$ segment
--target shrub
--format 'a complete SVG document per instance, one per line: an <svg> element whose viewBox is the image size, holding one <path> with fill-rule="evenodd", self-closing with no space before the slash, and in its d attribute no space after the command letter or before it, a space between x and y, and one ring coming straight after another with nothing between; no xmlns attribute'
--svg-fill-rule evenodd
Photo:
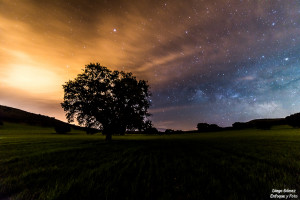
<svg viewBox="0 0 300 200"><path fill-rule="evenodd" d="M175 130L174 133L177 134L182 134L185 133L181 130Z"/></svg>
<svg viewBox="0 0 300 200"><path fill-rule="evenodd" d="M147 128L144 132L146 134L158 134L159 132L156 128L152 127L151 128Z"/></svg>
<svg viewBox="0 0 300 200"><path fill-rule="evenodd" d="M205 132L209 130L209 124L205 123L198 123L197 126L198 131L201 132Z"/></svg>
<svg viewBox="0 0 300 200"><path fill-rule="evenodd" d="M199 123L198 122L197 127L198 131L201 132L207 132L220 131L222 128L215 124Z"/></svg>
<svg viewBox="0 0 300 200"><path fill-rule="evenodd" d="M166 129L165 132L165 134L173 134L174 132L174 130L170 129Z"/></svg>
<svg viewBox="0 0 300 200"><path fill-rule="evenodd" d="M64 134L71 131L71 127L69 125L61 123L57 123L56 125L55 123L55 129L56 133L60 134Z"/></svg>

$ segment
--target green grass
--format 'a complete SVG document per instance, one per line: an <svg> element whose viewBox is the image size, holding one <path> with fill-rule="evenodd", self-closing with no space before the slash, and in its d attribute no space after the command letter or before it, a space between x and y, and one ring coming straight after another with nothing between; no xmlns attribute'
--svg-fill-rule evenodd
<svg viewBox="0 0 300 200"><path fill-rule="evenodd" d="M300 190L300 130L287 127L278 127L268 131L252 130L167 136L114 136L112 144L105 143L103 135L87 135L79 131L64 135L54 134L54 129L11 124L6 123L0 129L0 199L10 198L17 199L173 199L269 199L272 189L296 189L298 194Z"/></svg>

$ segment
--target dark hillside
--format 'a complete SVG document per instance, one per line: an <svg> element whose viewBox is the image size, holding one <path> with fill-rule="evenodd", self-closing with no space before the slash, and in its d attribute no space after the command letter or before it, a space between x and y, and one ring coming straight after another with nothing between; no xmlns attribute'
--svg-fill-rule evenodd
<svg viewBox="0 0 300 200"><path fill-rule="evenodd" d="M248 122L237 122L233 124L233 128L236 129L256 128L261 129L269 129L273 126L286 125L288 124L285 118L275 118L271 119L255 119Z"/></svg>
<svg viewBox="0 0 300 200"><path fill-rule="evenodd" d="M0 106L0 121L4 121L16 123L25 123L30 125L39 126L49 127L53 127L56 125L69 125L69 124L56 119L54 117L50 117L38 114L31 113L29 112L14 108L1 105ZM82 128L71 124L72 128L78 129L82 129Z"/></svg>
<svg viewBox="0 0 300 200"><path fill-rule="evenodd" d="M272 124L273 125L283 125L287 123L285 119L283 118L273 118L269 119L255 119L248 122L247 123L251 124L255 124L263 122L268 122Z"/></svg>

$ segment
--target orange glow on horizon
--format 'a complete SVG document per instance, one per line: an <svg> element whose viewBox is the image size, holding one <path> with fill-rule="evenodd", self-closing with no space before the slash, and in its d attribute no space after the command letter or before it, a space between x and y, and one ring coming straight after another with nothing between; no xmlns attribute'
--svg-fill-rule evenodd
<svg viewBox="0 0 300 200"><path fill-rule="evenodd" d="M8 86L20 89L26 91L30 93L37 94L46 93L50 93L54 91L59 93L57 86L61 87L60 86L60 81L58 76L53 72L47 69L40 68L31 66L21 65L12 65L8 71L7 72L7 76L4 80Z"/></svg>

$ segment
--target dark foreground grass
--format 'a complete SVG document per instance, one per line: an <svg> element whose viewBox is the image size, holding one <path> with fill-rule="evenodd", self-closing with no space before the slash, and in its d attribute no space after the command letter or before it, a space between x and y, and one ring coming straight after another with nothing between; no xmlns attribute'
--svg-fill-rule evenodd
<svg viewBox="0 0 300 200"><path fill-rule="evenodd" d="M273 189L295 189L297 195L300 190L300 130L294 129L280 129L268 131L251 130L201 134L168 136L135 136L113 137L114 141L109 144L104 141L104 137L100 135L90 136L78 133L71 135L55 135L51 129L41 129L33 134L24 128L12 132L13 125L9 124L0 130L0 199L133 199L269 199Z"/></svg>

